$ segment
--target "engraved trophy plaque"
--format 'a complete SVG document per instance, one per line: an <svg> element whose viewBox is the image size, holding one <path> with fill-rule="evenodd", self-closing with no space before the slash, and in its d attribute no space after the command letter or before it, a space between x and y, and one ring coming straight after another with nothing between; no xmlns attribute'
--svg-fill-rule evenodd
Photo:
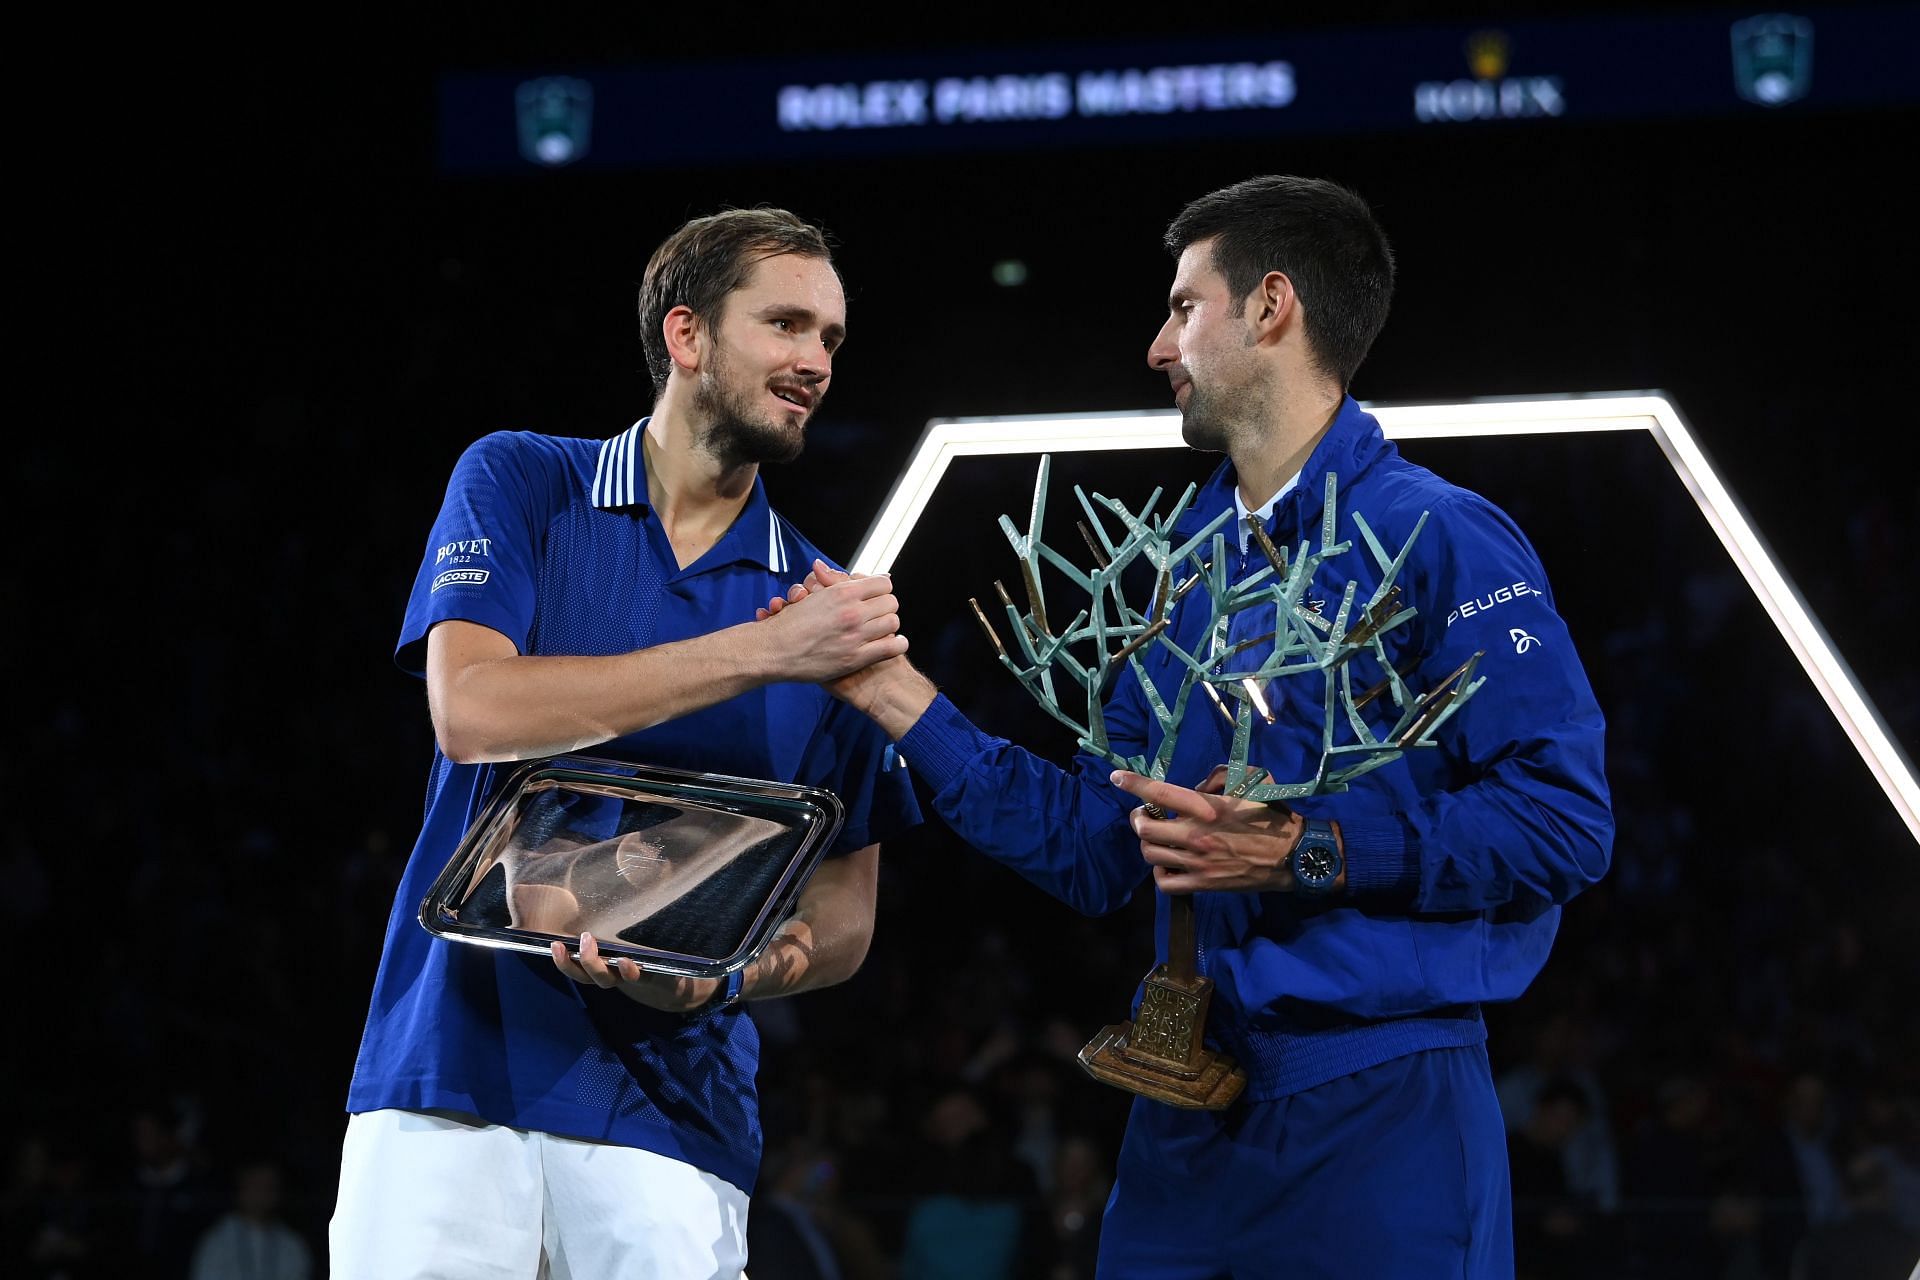
<svg viewBox="0 0 1920 1280"><path fill-rule="evenodd" d="M554 940L575 948L582 932L592 933L606 958L627 957L648 970L683 976L720 977L746 966L765 948L841 827L843 812L837 797L820 789L566 755L524 766L511 775L476 820L423 901L418 919L430 933L455 941L546 956Z"/></svg>
<svg viewBox="0 0 1920 1280"><path fill-rule="evenodd" d="M1174 529L1197 492L1192 485L1163 519L1152 516L1159 488L1137 514L1115 500L1074 490L1087 520L1077 526L1094 566L1084 571L1040 538L1051 458L1041 457L1026 533L1004 515L999 522L1019 561L1027 605L1022 611L999 582L994 585L1015 641L1010 653L977 600L968 602L997 655L1046 712L1075 732L1080 749L1150 778L1164 779L1195 692L1233 727L1224 792L1265 803L1342 792L1350 779L1432 743L1432 735L1484 682L1474 677L1478 654L1431 689L1416 695L1390 661L1383 639L1414 616L1395 581L1426 522L1424 513L1398 554L1389 555L1358 511L1349 517L1382 577L1365 600L1349 580L1331 617L1307 603L1308 590L1322 565L1354 545L1337 539L1337 477L1328 472L1318 550L1276 548L1252 516L1246 526L1265 563L1238 582L1228 582L1223 512L1182 543L1173 543ZM1168 959L1145 978L1136 1017L1104 1028L1078 1055L1093 1077L1174 1106L1221 1110L1244 1088L1245 1074L1230 1058L1203 1043L1213 981L1200 973L1192 897L1169 894ZM1267 689L1275 679L1316 677L1323 682L1321 752L1313 778L1281 784L1247 761L1256 723L1273 724ZM1101 707L1112 679L1137 679L1162 737L1151 759L1116 752L1108 738ZM1063 628L1049 619L1041 579L1043 561L1088 596ZM1200 585L1207 589L1192 606L1209 610L1194 652L1182 648L1167 634L1176 608ZM1181 683L1170 702L1148 675L1140 655L1151 644L1168 648ZM1151 602L1143 613L1130 603L1120 577L1141 559L1152 570ZM1353 657L1369 653L1384 676L1370 688L1353 689ZM1377 702L1397 711L1392 724L1376 730L1361 713ZM1235 618L1249 611L1257 637L1231 640ZM1119 521L1123 534L1116 542L1098 513L1103 509Z"/></svg>

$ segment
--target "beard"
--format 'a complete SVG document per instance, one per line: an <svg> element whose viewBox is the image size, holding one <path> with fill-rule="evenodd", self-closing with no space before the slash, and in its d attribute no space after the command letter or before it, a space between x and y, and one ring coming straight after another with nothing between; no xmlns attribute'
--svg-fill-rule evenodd
<svg viewBox="0 0 1920 1280"><path fill-rule="evenodd" d="M790 415L772 412L759 403L757 391L731 385L726 376L727 366L717 349L709 368L702 372L693 400L694 408L707 425L699 437L701 446L728 468L749 464L783 463L795 460L804 449L804 426L811 416L793 422Z"/></svg>
<svg viewBox="0 0 1920 1280"><path fill-rule="evenodd" d="M1182 410L1182 438L1188 446L1196 450L1210 452L1228 452L1231 441L1231 434L1219 414L1211 396L1203 392L1197 383L1191 383L1186 403Z"/></svg>
<svg viewBox="0 0 1920 1280"><path fill-rule="evenodd" d="M1189 447L1200 451L1231 453L1234 445L1250 430L1258 432L1263 415L1261 406L1266 396L1266 387L1256 376L1250 381L1233 382L1225 371L1217 367L1209 371L1208 386L1203 387L1194 370L1188 367L1189 390L1182 412L1182 437ZM1249 373L1236 368L1235 373Z"/></svg>
<svg viewBox="0 0 1920 1280"><path fill-rule="evenodd" d="M1244 402L1249 398L1244 394L1219 389L1203 390L1197 381L1191 383L1186 402L1182 410L1182 437L1188 446L1198 451L1230 453L1240 433L1238 428L1244 420Z"/></svg>

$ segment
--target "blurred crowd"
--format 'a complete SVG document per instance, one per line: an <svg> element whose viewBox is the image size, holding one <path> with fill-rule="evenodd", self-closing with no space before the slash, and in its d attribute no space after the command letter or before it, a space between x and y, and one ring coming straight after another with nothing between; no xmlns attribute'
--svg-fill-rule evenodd
<svg viewBox="0 0 1920 1280"><path fill-rule="evenodd" d="M1704 842L1701 815L1657 787L1658 769L1634 761L1635 714L1617 715L1615 784L1624 821L1612 876L1568 908L1550 966L1520 1003L1487 1010L1499 1091L1509 1126L1518 1255L1524 1277L1891 1277L1920 1257L1920 1054L1911 849L1822 851L1763 802ZM57 1027L38 1087L15 1092L0 1218L0 1273L21 1276L288 1277L322 1273L345 1078L406 835L374 830L344 852L312 849L309 832L267 816L207 846L179 823L129 839L110 811L68 810L66 834L128 854L107 902L123 936L69 957L87 996L53 994L21 1034ZM1081 920L930 826L887 855L876 945L862 973L843 988L751 1007L767 1044L761 1077L768 1150L751 1226L756 1280L922 1280L1089 1277L1127 1096L1082 1076L1072 1055L1103 1023L1117 1020L1152 955L1148 898L1107 920ZM51 908L100 893L89 865L54 858L33 830L16 831L5 869L14 935L59 944ZM952 685L986 722L1052 742L1010 680ZM937 639L933 663L963 635ZM1606 639L1630 663L1630 640ZM246 811L237 785L226 812Z"/></svg>
<svg viewBox="0 0 1920 1280"><path fill-rule="evenodd" d="M272 540L268 568L218 555L210 534L180 535L163 553L200 567L180 609L253 618L248 631L209 627L167 652L168 677L113 663L25 690L37 766L0 842L0 924L19 956L0 1200L0 1275L296 1279L323 1273L346 1083L428 756L424 698L385 658L411 565L332 555L311 530ZM1519 1003L1485 1010L1511 1151L1518 1257L1525 1277L1775 1280L1906 1275L1920 1251L1920 954L1920 862L1807 682L1766 636L1743 648L1754 605L1724 561L1627 600L1599 589L1608 569L1545 548L1562 600L1589 613L1576 631L1609 719L1609 767L1621 829L1609 879L1568 906L1548 969ZM1083 1076L1073 1054L1103 1024L1119 1020L1153 955L1148 894L1114 917L1086 921L966 849L935 820L885 853L877 938L862 973L841 988L750 1007L767 1044L760 1080L768 1148L750 1226L755 1280L1069 1280L1089 1276L1128 1096ZM985 656L969 617L915 631L915 652L980 723L1061 757L1065 738ZM1842 575L1813 591L1843 594L1905 563L1900 527L1863 512ZM308 582L313 600L368 602L327 619L329 645L299 647L315 619L272 608L286 581ZM236 464L203 482L249 519L268 514ZM1915 738L1915 680L1902 677L1882 705L1897 734ZM367 447L303 434L293 418L273 423L287 450ZM114 755L126 705L141 705L145 750ZM1607 489L1572 495L1574 527L1600 527ZM251 690L285 689L290 652L300 652L306 696L263 702ZM392 473L367 475L368 502L401 501ZM1825 839L1835 806L1846 806L1845 839ZM1515 511L1524 526L1552 533L1546 512Z"/></svg>
<svg viewBox="0 0 1920 1280"><path fill-rule="evenodd" d="M1616 880L1573 905L1547 974L1518 1006L1489 1010L1497 1083L1509 1126L1518 1256L1523 1277L1902 1277L1920 1256L1920 1088L1910 1007L1892 997L1912 987L1912 959L1892 917L1878 929L1816 901L1782 912L1770 881L1787 874L1787 854L1762 855L1758 888L1704 912L1679 890L1647 896ZM767 1043L761 1078L768 1151L750 1225L756 1280L1063 1279L1089 1277L1127 1096L1083 1077L1072 1055L1103 1021L1117 1020L1151 952L1145 911L1097 922L1068 917L959 849L918 849L924 878L980 914L918 929L904 919L911 877L890 877L877 947L862 975L841 989L753 1007ZM113 1062L128 1088L14 1116L0 1214L0 1272L21 1277L168 1276L295 1279L321 1273L348 1043L333 1045L299 1077L284 1076L286 1058L226 1043L217 1028L180 1026L160 1035L166 1046ZM295 1011L256 1003L255 1016L289 1019ZM354 931L369 950L378 938L364 923Z"/></svg>

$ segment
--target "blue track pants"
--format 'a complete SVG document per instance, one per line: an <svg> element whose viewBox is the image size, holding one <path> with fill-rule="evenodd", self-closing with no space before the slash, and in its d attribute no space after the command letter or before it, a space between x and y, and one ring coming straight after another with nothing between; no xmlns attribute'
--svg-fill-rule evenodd
<svg viewBox="0 0 1920 1280"><path fill-rule="evenodd" d="M1101 1230L1098 1276L1108 1280L1509 1280L1515 1272L1505 1134L1484 1046L1421 1051L1271 1102L1240 1102L1223 1112L1186 1111L1142 1100L1135 1102Z"/></svg>

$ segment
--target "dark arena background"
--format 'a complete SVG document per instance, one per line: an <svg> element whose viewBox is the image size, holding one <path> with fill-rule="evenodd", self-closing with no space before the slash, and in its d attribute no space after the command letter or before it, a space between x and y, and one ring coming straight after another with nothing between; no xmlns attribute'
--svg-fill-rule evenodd
<svg viewBox="0 0 1920 1280"><path fill-rule="evenodd" d="M605 437L649 408L633 298L647 254L682 219L730 205L779 204L830 228L850 297L850 339L802 460L767 475L776 504L825 548L849 558L929 418L1167 407L1167 383L1144 364L1172 273L1157 237L1187 199L1260 172L1332 177L1370 200L1399 254L1395 310L1352 390L1376 403L1657 388L1676 402L1911 761L1920 736L1913 143L1920 120L1920 8L1902 5L1762 10L1383 4L994 19L984 10L877 22L755 9L540 30L529 13L367 20L316 11L272 29L180 20L122 32L61 91L111 94L71 190L71 272L56 254L76 361L49 416L26 415L10 474L27 582L13 616L10 775L0 908L12 961L1 1272L11 1276L186 1276L197 1238L246 1191L304 1237L323 1275L346 1087L397 877L415 835L432 742L422 686L390 662L404 601L451 465L467 443L498 428ZM1569 906L1548 968L1517 1004L1486 1010L1512 1145L1521 1274L1542 1277L1827 1277L1871 1233L1920 1232L1920 847L1654 447L1638 437L1406 445L1407 453L1505 505L1538 545L1606 712L1618 834L1609 878ZM1123 1008L1152 956L1148 894L1114 918L1084 920L965 848L935 820L885 851L877 940L861 974L841 988L760 1006L767 1146L754 1217L807 1224L826 1252L755 1255L754 1277L1088 1276L1127 1099L1079 1073L1071 1054ZM895 568L913 654L982 725L1064 759L1072 745L994 664L964 605L1016 570L993 517L1026 510L1032 458L957 467ZM1136 504L1156 482L1203 474L1211 458L1077 454L1059 473ZM1135 70L1252 65L1236 100L1191 98ZM1012 1270L973 1270L982 1241L1012 1236ZM547 79L546 96L516 117L516 90Z"/></svg>

